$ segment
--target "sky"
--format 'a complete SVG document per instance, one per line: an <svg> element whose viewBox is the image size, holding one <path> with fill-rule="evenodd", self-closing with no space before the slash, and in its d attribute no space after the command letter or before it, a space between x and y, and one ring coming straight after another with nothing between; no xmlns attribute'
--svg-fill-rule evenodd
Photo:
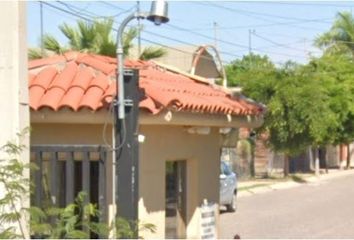
<svg viewBox="0 0 354 240"><path fill-rule="evenodd" d="M189 46L197 46L207 44L216 44L225 65L233 60L241 58L250 51L257 54L268 55L272 61L278 65L290 60L305 64L311 56L319 56L322 52L312 45L315 37L330 29L338 11L347 11L351 12L354 7L354 2L344 2L332 1L320 2L298 1L215 1L168 1L170 22L157 26L146 20L140 21L144 26L144 30L141 35L141 45L161 45L170 47ZM113 16L115 20L115 28L118 28L122 20L137 9L137 1L49 1L42 3L43 17L43 27L44 33L52 34L63 44L67 43L65 36L60 31L58 26L64 23L75 25L78 18L92 19ZM29 1L27 5L28 43L30 47L39 46L41 32L40 1ZM151 1L139 1L141 11L149 11ZM130 25L136 25L137 21L133 20Z"/></svg>

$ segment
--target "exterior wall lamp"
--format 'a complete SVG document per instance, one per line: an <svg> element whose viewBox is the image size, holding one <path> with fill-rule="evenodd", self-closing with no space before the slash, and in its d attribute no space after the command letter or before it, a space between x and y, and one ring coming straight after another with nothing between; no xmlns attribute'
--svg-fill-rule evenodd
<svg viewBox="0 0 354 240"><path fill-rule="evenodd" d="M168 14L168 3L163 0L156 0L152 2L151 9L149 13L145 12L139 13L141 12L135 12L131 14L125 19L123 21L119 27L117 35L117 47L116 51L117 55L117 65L118 63L117 72L117 82L116 91L118 95L117 99L118 101L118 119L125 119L125 105L131 104L124 99L123 76L124 61L122 39L124 29L129 22L134 19L142 19L146 18L147 20L152 21L155 25L159 25L163 23L167 23L169 21Z"/></svg>

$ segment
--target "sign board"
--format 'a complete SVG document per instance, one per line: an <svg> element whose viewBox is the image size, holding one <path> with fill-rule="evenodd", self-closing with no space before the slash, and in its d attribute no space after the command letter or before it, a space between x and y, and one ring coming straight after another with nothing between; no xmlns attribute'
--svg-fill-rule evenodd
<svg viewBox="0 0 354 240"><path fill-rule="evenodd" d="M204 202L202 206L201 207L201 239L215 239L217 238L216 223L216 216L217 204L213 203L208 203L205 199Z"/></svg>

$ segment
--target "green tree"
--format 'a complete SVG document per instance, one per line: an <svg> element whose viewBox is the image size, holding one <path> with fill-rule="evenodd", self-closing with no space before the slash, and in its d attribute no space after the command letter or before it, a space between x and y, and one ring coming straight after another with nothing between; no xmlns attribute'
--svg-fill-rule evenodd
<svg viewBox="0 0 354 240"><path fill-rule="evenodd" d="M113 19L97 20L90 22L79 20L77 22L77 26L71 26L65 23L58 27L68 40L68 46L62 46L56 38L50 35L46 34L43 37L43 48L57 54L61 54L67 51L72 50L93 53L112 57L116 57L116 40L113 36ZM134 27L128 29L123 36L123 51L125 56L129 56L129 52L133 46L133 40L137 37L140 30ZM164 56L166 52L163 48L157 47L146 47L143 51L138 59L147 60ZM39 49L29 49L29 58L34 59L43 57Z"/></svg>
<svg viewBox="0 0 354 240"><path fill-rule="evenodd" d="M266 104L270 97L274 94L273 83L275 81L276 73L276 69L274 65L267 56L262 56L254 54L244 56L241 60L235 60L231 62L231 64L226 66L226 72L229 86L241 86L246 94L247 92L247 96L257 100L258 101Z"/></svg>
<svg viewBox="0 0 354 240"><path fill-rule="evenodd" d="M334 79L334 91L336 88L340 92L335 99L340 107L336 109L339 113L341 124L337 130L335 144L346 144L348 149L347 158L347 167L350 167L351 152L350 151L349 144L354 141L353 132L354 125L353 102L353 74L354 44L354 18L350 12L339 12L330 30L319 36L316 40L316 45L324 50L324 55L313 64L317 67L316 71L323 71L329 74L325 77Z"/></svg>
<svg viewBox="0 0 354 240"><path fill-rule="evenodd" d="M317 147L331 140L329 133L333 132L338 126L336 115L330 107L330 96L327 90L327 85L323 85L313 77L305 67L292 62L287 62L284 66L277 68L265 57L246 56L242 60L233 62L233 66L229 66L229 74L239 74L239 76L228 76L231 80L240 79L239 84L242 88L244 93L255 100L264 103L267 107L264 124L262 128L258 129L258 132L266 131L269 135L268 142L269 146L277 152L285 153L285 163L284 172L286 176L288 172L288 160L290 156L293 156L305 150L307 146L313 145ZM247 61L253 58L252 65Z"/></svg>
<svg viewBox="0 0 354 240"><path fill-rule="evenodd" d="M337 123L329 134L328 143L339 144L349 144L354 141L354 70L353 66L354 62L350 56L337 53L338 54L326 54L320 58L311 60L307 67L307 71L310 72L312 78L317 80L320 85L325 85L329 96L329 106L335 114ZM348 146L347 163L348 168L350 165L351 155Z"/></svg>

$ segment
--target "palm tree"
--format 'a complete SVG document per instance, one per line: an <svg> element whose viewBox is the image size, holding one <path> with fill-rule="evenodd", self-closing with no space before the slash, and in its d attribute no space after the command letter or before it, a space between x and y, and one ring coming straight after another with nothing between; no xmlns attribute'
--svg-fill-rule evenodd
<svg viewBox="0 0 354 240"><path fill-rule="evenodd" d="M100 20L96 20L91 23L86 21L78 20L75 28L65 23L59 26L59 28L69 41L67 46L62 46L53 36L46 34L43 37L43 49L59 54L63 53L70 50L93 53L112 57L116 57L116 40L112 37L113 23L115 22L110 18L108 19ZM140 30L133 27L124 33L123 38L123 51L125 56L129 56L129 52L133 46L133 40L137 37ZM163 48L157 47L146 47L140 55L138 59L147 60L164 56L166 52ZM31 48L33 49L29 49L29 58L34 59L43 57L40 50Z"/></svg>
<svg viewBox="0 0 354 240"><path fill-rule="evenodd" d="M319 47L325 50L325 52L330 53L342 52L343 53L348 52L353 55L354 53L354 18L350 12L339 12L337 15L335 20L330 30L321 35L315 40L315 44Z"/></svg>

